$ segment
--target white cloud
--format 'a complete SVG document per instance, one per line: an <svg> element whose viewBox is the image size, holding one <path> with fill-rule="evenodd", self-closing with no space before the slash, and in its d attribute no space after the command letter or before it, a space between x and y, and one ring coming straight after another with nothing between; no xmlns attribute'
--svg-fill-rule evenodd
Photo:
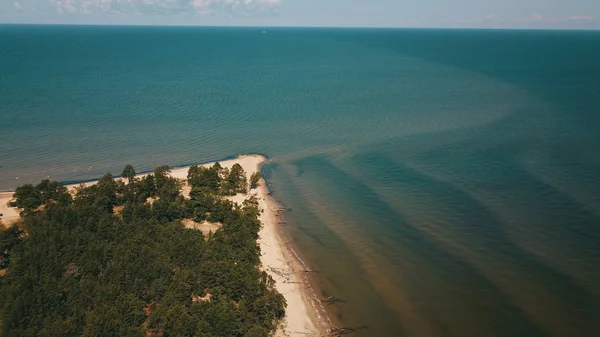
<svg viewBox="0 0 600 337"><path fill-rule="evenodd" d="M67 12L72 13L78 12L78 5L76 2L76 0L65 0L64 4L65 4L64 6Z"/></svg>
<svg viewBox="0 0 600 337"><path fill-rule="evenodd" d="M212 1L210 0L193 0L191 4L193 8L194 7L197 14L204 15L209 14L213 11L211 9Z"/></svg>
<svg viewBox="0 0 600 337"><path fill-rule="evenodd" d="M54 6L56 10L58 13L62 13L63 11L62 6L62 2L59 0L49 0L52 6Z"/></svg>
<svg viewBox="0 0 600 337"><path fill-rule="evenodd" d="M573 15L553 16L546 13L542 14L537 11L531 14L523 16L505 16L494 13L490 13L480 17L455 20L443 22L449 26L469 26L474 27L478 26L497 27L552 27L572 27L583 26L597 21L595 16L587 15Z"/></svg>
<svg viewBox="0 0 600 337"><path fill-rule="evenodd" d="M21 11L23 10L21 4L19 2L15 1L14 3L13 1L13 7Z"/></svg>
<svg viewBox="0 0 600 337"><path fill-rule="evenodd" d="M281 2L281 0L258 0L258 3L265 5L279 5Z"/></svg>
<svg viewBox="0 0 600 337"><path fill-rule="evenodd" d="M122 12L162 14L186 13L203 15L223 11L233 12L240 11L247 13L258 12L267 12L272 11L281 4L281 0L48 0L54 7L57 12L62 13L83 13L87 14L95 12Z"/></svg>
<svg viewBox="0 0 600 337"><path fill-rule="evenodd" d="M573 15L569 17L569 20L576 21L595 21L595 19L593 16L583 15Z"/></svg>
<svg viewBox="0 0 600 337"><path fill-rule="evenodd" d="M75 13L80 11L80 4L76 1L78 0L50 0L50 2L55 8L58 13Z"/></svg>

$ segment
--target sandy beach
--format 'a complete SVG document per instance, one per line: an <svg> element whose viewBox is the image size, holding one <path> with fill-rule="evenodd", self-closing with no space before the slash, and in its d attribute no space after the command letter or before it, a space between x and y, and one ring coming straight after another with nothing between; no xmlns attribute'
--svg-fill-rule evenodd
<svg viewBox="0 0 600 337"><path fill-rule="evenodd" d="M253 196L257 198L261 212L260 219L263 225L259 233L259 243L261 247L261 259L262 267L276 282L276 288L285 298L287 303L286 314L274 336L294 336L298 335L313 336L325 335L330 323L320 303L314 300L315 296L312 292L308 283L302 274L305 269L297 255L286 245L278 229L282 210L269 194L265 181L261 179L257 188L250 190L248 194L240 194L227 198L240 204L249 197ZM249 181L251 173L258 172L267 159L260 155L245 155L232 159L219 162L222 167L230 168L236 163L240 164L246 173ZM19 210L10 207L6 204L11 201L13 192L0 192L0 212L3 225L9 225L19 220ZM189 167L183 167L171 170L171 176L186 181ZM182 189L183 196L189 196L189 187L185 183ZM66 185L70 191L75 191L81 184ZM214 162L200 165L203 166L212 166ZM93 181L83 184L87 186L96 183ZM139 174L138 178L148 174Z"/></svg>
<svg viewBox="0 0 600 337"><path fill-rule="evenodd" d="M12 200L13 192L0 192L0 214L2 214L0 217L0 222L5 225L11 224L19 220L20 218L19 214L19 210L8 206L8 203Z"/></svg>

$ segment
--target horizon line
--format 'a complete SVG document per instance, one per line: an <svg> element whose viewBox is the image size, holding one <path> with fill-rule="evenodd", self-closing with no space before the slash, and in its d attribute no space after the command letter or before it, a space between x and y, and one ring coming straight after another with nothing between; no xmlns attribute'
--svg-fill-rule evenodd
<svg viewBox="0 0 600 337"><path fill-rule="evenodd" d="M213 25L209 24L201 25L196 25L158 24L147 24L107 23L103 24L95 23L26 23L0 22L0 26L56 26L115 27L158 27L181 28L252 28L265 29L269 28L280 29L351 29L410 30L475 30L498 31L585 31L587 32L600 31L600 28L545 28L491 27L422 27L398 26L317 26L307 25L303 26L287 25Z"/></svg>

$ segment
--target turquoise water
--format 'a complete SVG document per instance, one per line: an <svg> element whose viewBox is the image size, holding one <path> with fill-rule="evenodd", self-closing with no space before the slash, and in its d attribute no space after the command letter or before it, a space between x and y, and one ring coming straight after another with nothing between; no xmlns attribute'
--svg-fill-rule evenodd
<svg viewBox="0 0 600 337"><path fill-rule="evenodd" d="M108 171L119 173L128 162L141 172L162 164L181 165L218 159L242 153L264 153L272 159L264 171L278 200L291 209L287 214L290 225L285 228L309 265L321 271L313 280L324 296L334 295L346 301L328 306L334 318L346 326L369 325L356 336L596 336L600 328L600 43L600 32L334 29L269 29L264 35L259 28L201 28L0 26L0 190L48 177L63 181L92 179Z"/></svg>

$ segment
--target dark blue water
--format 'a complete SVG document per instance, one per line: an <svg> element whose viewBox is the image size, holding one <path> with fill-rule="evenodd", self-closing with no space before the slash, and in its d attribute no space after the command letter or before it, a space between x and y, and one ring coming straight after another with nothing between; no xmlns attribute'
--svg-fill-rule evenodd
<svg viewBox="0 0 600 337"><path fill-rule="evenodd" d="M273 159L264 170L278 199L290 208L286 230L311 266L321 271L314 279L323 295L342 297L346 302L329 305L332 317L345 326L369 325L358 336L597 336L600 329L600 57L600 32L334 29L282 29L222 28L179 28L0 26L0 188L8 189L47 177L60 180L92 179L108 171L117 173L129 162L141 172L162 164L179 165L212 160L242 153L265 153Z"/></svg>

